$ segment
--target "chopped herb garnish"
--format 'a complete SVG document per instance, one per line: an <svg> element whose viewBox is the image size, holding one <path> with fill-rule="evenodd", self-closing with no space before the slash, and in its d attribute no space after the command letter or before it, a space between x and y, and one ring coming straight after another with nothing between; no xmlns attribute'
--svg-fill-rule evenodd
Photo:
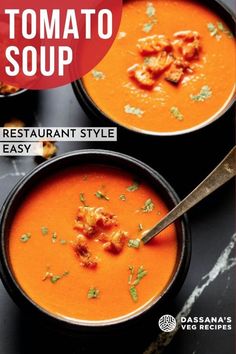
<svg viewBox="0 0 236 354"><path fill-rule="evenodd" d="M82 181L87 181L88 177L88 175L84 175L82 179L84 180Z"/></svg>
<svg viewBox="0 0 236 354"><path fill-rule="evenodd" d="M145 270L143 266L140 266L138 269L137 275L135 281L133 283L134 286L137 286L143 278L143 277L147 275L147 271Z"/></svg>
<svg viewBox="0 0 236 354"><path fill-rule="evenodd" d="M190 97L193 101L200 102L204 102L204 101L212 96L212 91L210 87L206 85L204 86L203 86L198 94L194 95L190 95Z"/></svg>
<svg viewBox="0 0 236 354"><path fill-rule="evenodd" d="M143 231L143 226L144 225L140 224L138 225L138 229L140 232Z"/></svg>
<svg viewBox="0 0 236 354"><path fill-rule="evenodd" d="M155 206L152 200L152 199L149 198L144 204L144 205L141 210L145 213L147 213L152 212Z"/></svg>
<svg viewBox="0 0 236 354"><path fill-rule="evenodd" d="M84 193L80 193L80 200L83 205L86 206L86 202Z"/></svg>
<svg viewBox="0 0 236 354"><path fill-rule="evenodd" d="M64 245L67 244L67 241L63 239L60 239L60 244Z"/></svg>
<svg viewBox="0 0 236 354"><path fill-rule="evenodd" d="M70 272L65 272L61 275L52 275L50 278L51 282L54 284L59 280L64 277L68 275L69 273Z"/></svg>
<svg viewBox="0 0 236 354"><path fill-rule="evenodd" d="M151 31L153 27L157 22L157 21L156 17L155 19L156 11L155 7L154 7L152 2L148 2L147 4L146 15L151 19L153 19L149 22L144 24L143 29L144 32L147 33Z"/></svg>
<svg viewBox="0 0 236 354"><path fill-rule="evenodd" d="M144 24L143 29L144 32L147 33L151 31L154 25L154 24L155 23L152 22Z"/></svg>
<svg viewBox="0 0 236 354"><path fill-rule="evenodd" d="M143 278L147 275L147 271L145 270L143 266L141 266L139 267L137 272L136 279L132 282L133 277L134 273L134 268L133 266L129 266L130 275L129 276L128 280L128 284L131 285L129 289L130 294L134 302L137 302L138 300L138 295L136 287L138 287L137 286Z"/></svg>
<svg viewBox="0 0 236 354"><path fill-rule="evenodd" d="M148 2L147 4L147 8L146 13L148 17L152 17L155 16L156 12L156 11L155 7L154 7L152 2Z"/></svg>
<svg viewBox="0 0 236 354"><path fill-rule="evenodd" d="M134 274L134 267L133 266L129 266L130 275L129 276L128 280L128 284L131 284L132 283L132 279Z"/></svg>
<svg viewBox="0 0 236 354"><path fill-rule="evenodd" d="M57 281L61 279L61 276L59 275L53 275L50 279L53 284L57 282Z"/></svg>
<svg viewBox="0 0 236 354"><path fill-rule="evenodd" d="M209 31L211 36L217 38L215 39L219 40L221 39L221 35L220 35L217 27L212 23L208 23L207 27Z"/></svg>
<svg viewBox="0 0 236 354"><path fill-rule="evenodd" d="M222 23L220 22L218 22L217 25L218 25L218 29L222 31L223 33L225 30L225 29Z"/></svg>
<svg viewBox="0 0 236 354"><path fill-rule="evenodd" d="M217 24L219 30L227 35L231 38L233 37L233 36L232 32L224 27L223 23L219 22Z"/></svg>
<svg viewBox="0 0 236 354"><path fill-rule="evenodd" d="M140 183L136 181L134 181L133 184L128 187L127 186L127 191L132 192L136 191L137 190L138 190Z"/></svg>
<svg viewBox="0 0 236 354"><path fill-rule="evenodd" d="M20 237L20 241L24 243L28 242L31 237L31 234L30 233L26 233L24 234Z"/></svg>
<svg viewBox="0 0 236 354"><path fill-rule="evenodd" d="M50 279L51 283L55 284L57 281L66 276L70 273L67 271L60 275L54 275L51 271L50 273L49 267L43 279L43 281L48 280L46 279Z"/></svg>
<svg viewBox="0 0 236 354"><path fill-rule="evenodd" d="M43 234L44 236L48 234L48 228L43 226L44 227L41 227L42 236Z"/></svg>
<svg viewBox="0 0 236 354"><path fill-rule="evenodd" d="M95 70L92 70L92 74L95 79L98 80L104 80L105 78L105 74L103 72Z"/></svg>
<svg viewBox="0 0 236 354"><path fill-rule="evenodd" d="M215 36L218 32L218 31L216 27L213 23L208 23L207 28L208 26L209 33L210 31L211 36Z"/></svg>
<svg viewBox="0 0 236 354"><path fill-rule="evenodd" d="M142 117L143 113L144 115L144 110L143 112L140 108L134 107L130 106L132 105L127 104L124 108L125 113L133 115L136 115L138 117Z"/></svg>
<svg viewBox="0 0 236 354"><path fill-rule="evenodd" d="M154 18L151 22L145 23L143 27L143 32L147 33L151 31L152 30L154 25L157 23L157 19Z"/></svg>
<svg viewBox="0 0 236 354"><path fill-rule="evenodd" d="M171 107L170 111L173 116L177 119L181 121L182 119L183 121L184 117L182 113L180 111L176 106L172 106L174 107Z"/></svg>
<svg viewBox="0 0 236 354"><path fill-rule="evenodd" d="M99 296L99 292L101 292L96 288L90 288L88 292L88 296L87 294L88 299L97 298Z"/></svg>
<svg viewBox="0 0 236 354"><path fill-rule="evenodd" d="M58 233L54 232L52 234L52 243L55 243L57 239L57 234Z"/></svg>
<svg viewBox="0 0 236 354"><path fill-rule="evenodd" d="M97 191L95 194L95 196L99 199L106 199L104 200L109 201L110 200L108 196L107 196L103 193L101 191Z"/></svg>
<svg viewBox="0 0 236 354"><path fill-rule="evenodd" d="M45 274L45 275L42 280L44 281L51 277L52 276L54 275L50 272L50 270L48 266L46 273Z"/></svg>
<svg viewBox="0 0 236 354"><path fill-rule="evenodd" d="M121 194L119 197L120 200L125 201L126 201L126 197L125 194Z"/></svg>
<svg viewBox="0 0 236 354"><path fill-rule="evenodd" d="M137 290L135 286L131 286L129 289L130 294L134 302L137 302L138 300L138 295Z"/></svg>
<svg viewBox="0 0 236 354"><path fill-rule="evenodd" d="M128 242L128 247L133 248L134 248L138 249L140 246L140 239L130 239Z"/></svg>

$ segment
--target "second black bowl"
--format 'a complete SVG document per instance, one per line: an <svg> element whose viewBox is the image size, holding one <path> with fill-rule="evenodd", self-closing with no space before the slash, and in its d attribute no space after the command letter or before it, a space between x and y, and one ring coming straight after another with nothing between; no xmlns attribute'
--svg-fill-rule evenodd
<svg viewBox="0 0 236 354"><path fill-rule="evenodd" d="M129 156L114 152L102 150L82 150L69 153L58 157L44 163L35 169L20 181L8 197L1 211L0 246L1 257L0 266L0 271L3 282L10 295L21 308L52 326L54 328L67 331L75 330L96 331L113 328L122 327L128 324L135 323L143 318L152 312L156 314L160 313L164 303L166 304L175 297L182 284L187 273L190 260L191 246L190 232L186 216L176 223L178 246L177 258L175 268L171 278L162 293L133 313L117 318L109 320L93 321L80 320L63 317L48 311L43 308L32 299L28 295L21 287L14 275L9 256L9 237L12 221L17 210L22 200L40 183L49 175L53 175L63 169L86 164L97 164L116 167L129 172L143 180L153 188L163 200L170 209L178 203L179 199L174 191L161 175L145 164Z"/></svg>

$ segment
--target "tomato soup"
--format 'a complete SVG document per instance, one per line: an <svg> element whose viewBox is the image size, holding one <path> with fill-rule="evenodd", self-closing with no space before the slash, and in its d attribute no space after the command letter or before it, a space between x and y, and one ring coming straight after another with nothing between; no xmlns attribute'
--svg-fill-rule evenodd
<svg viewBox="0 0 236 354"><path fill-rule="evenodd" d="M149 229L168 212L168 208L155 190L146 183L119 169L98 165L84 165L77 168L71 168L47 178L32 190L19 206L12 223L9 240L9 257L14 276L26 294L42 308L55 315L82 320L104 320L116 318L134 312L162 293L169 283L176 269L178 246L176 229L173 224L148 245L144 245L140 240L144 232Z"/></svg>
<svg viewBox="0 0 236 354"><path fill-rule="evenodd" d="M233 98L235 91L235 65L236 61L235 52L235 39L224 21L216 14L200 3L192 1L172 0L145 1L141 0L132 0L124 2L123 17L118 35L110 51L94 70L85 76L83 80L85 88L92 100L108 117L124 126L132 129L163 133L168 133L186 130L200 125L209 120L213 120L227 105Z"/></svg>

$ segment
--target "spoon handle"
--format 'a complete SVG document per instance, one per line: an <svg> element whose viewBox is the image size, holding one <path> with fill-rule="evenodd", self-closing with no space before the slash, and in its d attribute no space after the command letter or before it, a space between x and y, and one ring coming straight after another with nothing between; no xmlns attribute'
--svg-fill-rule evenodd
<svg viewBox="0 0 236 354"><path fill-rule="evenodd" d="M181 216L190 209L225 183L229 180L236 175L236 145L224 159L204 180L186 197L146 234L142 239L144 244L148 242L155 236Z"/></svg>

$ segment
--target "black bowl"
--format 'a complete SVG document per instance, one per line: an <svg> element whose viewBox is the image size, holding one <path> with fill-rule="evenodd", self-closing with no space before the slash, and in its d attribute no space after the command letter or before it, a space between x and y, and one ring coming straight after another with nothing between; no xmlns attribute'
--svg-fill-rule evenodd
<svg viewBox="0 0 236 354"><path fill-rule="evenodd" d="M110 320L98 321L88 321L64 318L48 312L33 301L23 290L16 280L12 269L8 250L9 232L14 215L24 197L40 182L47 176L54 174L61 170L72 166L91 163L115 166L130 172L151 185L163 199L169 208L173 208L177 204L179 200L176 194L164 178L151 168L138 160L120 153L102 150L82 150L69 153L46 162L40 165L20 181L9 195L1 211L0 216L1 223L0 230L0 250L1 254L0 263L0 275L5 286L10 295L17 304L27 312L34 315L50 326L59 330L65 331L82 330L88 331L110 329L121 327L128 324L135 323L148 316L151 312L156 314L160 313L161 309L164 304L168 304L168 300L172 300L180 288L185 278L189 266L191 251L191 243L189 227L186 216L176 223L178 238L178 253L176 265L171 279L168 285L162 294L134 313L125 316Z"/></svg>
<svg viewBox="0 0 236 354"><path fill-rule="evenodd" d="M109 125L122 127L126 130L146 135L155 136L176 136L194 132L199 130L213 123L224 115L231 108L235 101L235 92L231 99L226 103L222 110L198 125L191 128L173 132L159 132L143 130L138 128L132 127L128 127L109 116L105 113L102 110L92 99L84 86L83 78L72 83L72 86L76 97L79 103L85 112L88 116L96 119L102 123ZM214 12L220 16L229 27L230 30L235 37L236 25L236 18L234 13L223 3L219 0L196 0L194 1L199 2L211 9Z"/></svg>

